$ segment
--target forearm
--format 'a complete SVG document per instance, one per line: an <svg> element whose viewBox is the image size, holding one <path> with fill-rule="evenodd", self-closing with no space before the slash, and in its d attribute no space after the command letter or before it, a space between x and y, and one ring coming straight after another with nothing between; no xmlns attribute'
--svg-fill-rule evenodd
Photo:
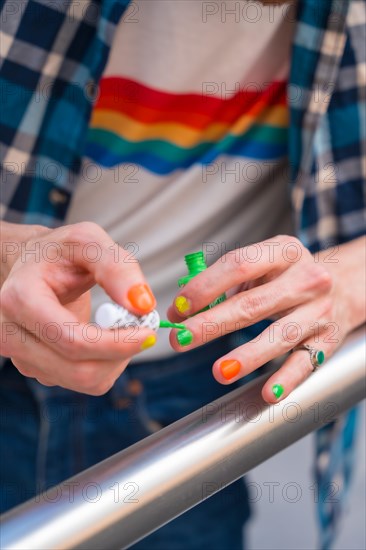
<svg viewBox="0 0 366 550"><path fill-rule="evenodd" d="M2 221L0 225L1 256L0 263L0 287L2 286L14 264L20 255L22 249L22 245L30 240L35 238L48 232L50 230L44 226L36 225L15 224Z"/></svg>
<svg viewBox="0 0 366 550"><path fill-rule="evenodd" d="M364 236L341 245L337 251L334 249L322 251L319 255L319 261L323 263L324 267L337 277L342 283L341 291L343 295L342 303L347 305L347 310L344 311L344 317L353 329L361 325L366 322L366 237Z"/></svg>

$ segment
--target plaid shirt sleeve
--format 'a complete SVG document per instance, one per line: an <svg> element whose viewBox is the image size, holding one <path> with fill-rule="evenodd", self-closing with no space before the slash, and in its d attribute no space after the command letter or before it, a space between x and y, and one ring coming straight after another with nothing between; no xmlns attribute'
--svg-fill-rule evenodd
<svg viewBox="0 0 366 550"><path fill-rule="evenodd" d="M0 36L0 83L1 117L0 121L1 201L1 218L18 223L37 223L52 227L61 223L66 214L80 167L92 104L92 97L105 65L115 29L130 0L109 1L93 0L72 1L68 0L0 0L1 31Z"/></svg>
<svg viewBox="0 0 366 550"><path fill-rule="evenodd" d="M290 144L290 156L293 178L292 196L298 234L302 242L313 252L343 243L365 233L366 173L366 109L365 105L366 93L366 0L341 0L323 1L315 0L299 2L299 21L294 42L290 88L289 93L291 109Z"/></svg>
<svg viewBox="0 0 366 550"><path fill-rule="evenodd" d="M92 103L92 91L97 85L105 65L116 27L130 0L85 0L81 2L45 0L0 0L2 28L1 34L0 89L2 107L0 123L1 164L1 218L20 223L38 223L53 227L60 224L65 216L78 178ZM366 173L365 146L365 0L298 0L297 27L293 48L289 92L291 117L289 150L293 184L292 188L293 204L299 237L313 252L354 238L365 232L365 177Z"/></svg>
<svg viewBox="0 0 366 550"><path fill-rule="evenodd" d="M366 47L366 4L364 0L337 0L317 2L309 0L299 3L299 22L294 40L290 92L295 99L291 102L290 151L293 179L292 196L298 234L302 242L313 252L332 247L355 238L365 233L366 214L365 210L366 194L366 154L365 150L366 126ZM358 412L356 407L315 433L316 449L314 472L319 495L316 506L319 528L319 549L328 550L334 541L347 499L354 462ZM338 496L334 499L329 499L330 488L335 488Z"/></svg>

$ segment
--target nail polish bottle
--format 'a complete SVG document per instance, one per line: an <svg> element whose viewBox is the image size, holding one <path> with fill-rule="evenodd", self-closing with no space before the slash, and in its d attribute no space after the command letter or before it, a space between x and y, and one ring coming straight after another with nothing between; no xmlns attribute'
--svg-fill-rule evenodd
<svg viewBox="0 0 366 550"><path fill-rule="evenodd" d="M207 269L207 265L205 259L203 251L199 251L194 253L185 256L185 261L188 270L188 274L182 277L178 281L178 287L181 288L185 286L189 281L201 272ZM224 293L218 297L211 303L205 308L202 311L213 308L218 304L226 300L226 294Z"/></svg>
<svg viewBox="0 0 366 550"><path fill-rule="evenodd" d="M136 326L150 328L155 331L161 328L167 328L186 329L185 324L172 323L166 320L161 320L157 310L150 311L150 313L140 317L136 316L123 307L115 303L107 302L100 305L96 311L95 316L95 321L102 329L110 329L127 328L131 326Z"/></svg>
<svg viewBox="0 0 366 550"><path fill-rule="evenodd" d="M131 326L137 326L149 328L156 331L159 327L160 319L158 312L154 310L148 314L140 317L136 316L123 307L117 304L108 302L99 306L95 314L95 321L102 329L110 329L127 328Z"/></svg>

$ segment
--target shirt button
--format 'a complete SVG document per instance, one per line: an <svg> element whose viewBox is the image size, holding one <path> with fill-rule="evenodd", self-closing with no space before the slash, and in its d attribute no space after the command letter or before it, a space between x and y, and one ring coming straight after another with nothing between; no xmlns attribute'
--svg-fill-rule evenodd
<svg viewBox="0 0 366 550"><path fill-rule="evenodd" d="M98 87L96 83L93 79L91 79L86 82L85 87L85 95L88 100L93 102L97 100L98 94Z"/></svg>
<svg viewBox="0 0 366 550"><path fill-rule="evenodd" d="M129 381L127 385L127 389L128 393L132 396L137 396L141 394L143 390L143 386L140 381L136 379L133 379Z"/></svg>
<svg viewBox="0 0 366 550"><path fill-rule="evenodd" d="M67 202L68 198L67 194L57 189L52 189L49 194L49 201L54 205L64 204Z"/></svg>
<svg viewBox="0 0 366 550"><path fill-rule="evenodd" d="M115 408L120 409L127 409L131 404L131 399L127 398L118 398L115 403Z"/></svg>

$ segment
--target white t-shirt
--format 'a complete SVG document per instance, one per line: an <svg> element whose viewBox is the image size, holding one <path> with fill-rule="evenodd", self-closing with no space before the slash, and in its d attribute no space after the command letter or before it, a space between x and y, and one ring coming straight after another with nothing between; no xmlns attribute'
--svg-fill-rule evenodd
<svg viewBox="0 0 366 550"><path fill-rule="evenodd" d="M115 241L135 253L158 301L158 310L163 318L177 291L177 279L187 273L183 255L203 249L210 264L228 250L281 233L291 233L291 213L288 186L287 144L288 114L286 92L294 18L288 9L257 5L261 12L237 11L237 2L218 3L218 13L211 13L206 2L197 1L136 0L119 26L91 120L82 175L69 212L67 223L90 219L101 225ZM157 345L138 357L136 361L162 357L174 353L168 342L168 330L160 330ZM107 299L101 288L93 290L93 310Z"/></svg>

